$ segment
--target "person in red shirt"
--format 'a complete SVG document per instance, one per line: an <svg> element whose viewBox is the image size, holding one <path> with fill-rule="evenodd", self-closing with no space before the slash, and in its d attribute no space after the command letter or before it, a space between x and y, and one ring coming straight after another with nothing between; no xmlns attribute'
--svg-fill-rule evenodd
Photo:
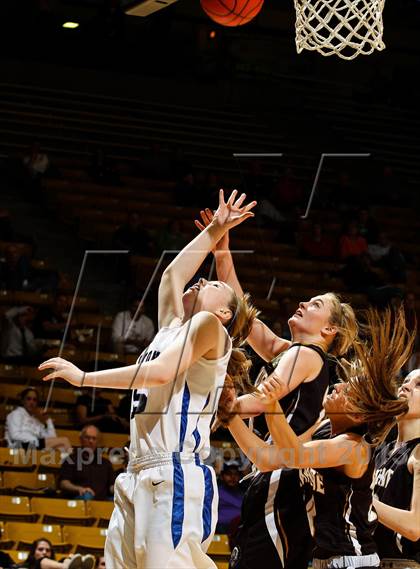
<svg viewBox="0 0 420 569"><path fill-rule="evenodd" d="M353 222L348 224L347 230L345 234L341 236L340 241L340 256L342 260L347 260L351 257L357 257L366 252L367 252L368 246L366 239L359 234L359 230L357 224Z"/></svg>

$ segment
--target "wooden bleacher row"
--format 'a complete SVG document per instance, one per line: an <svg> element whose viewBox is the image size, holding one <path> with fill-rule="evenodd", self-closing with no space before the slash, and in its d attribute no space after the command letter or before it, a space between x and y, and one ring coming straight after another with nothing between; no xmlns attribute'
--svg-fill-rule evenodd
<svg viewBox="0 0 420 569"><path fill-rule="evenodd" d="M107 532L107 528L51 524L6 522L1 528L0 547L9 554L15 561L22 561L26 559L25 550L28 550L32 542L41 537L47 538L52 544L55 550L62 553L56 556L58 561L71 553L90 553L101 555L104 548ZM219 569L227 569L228 560L230 556L230 549L228 537L222 534L215 534L207 552L213 559Z"/></svg>
<svg viewBox="0 0 420 569"><path fill-rule="evenodd" d="M20 291L0 290L0 304L15 305L23 305L46 306L51 305L54 299L53 295L47 293L43 293L24 291ZM81 311L83 310L93 312L98 312L98 307L97 302L93 299L80 296L76 299L75 307ZM70 306L73 297L70 295L67 296L67 301Z"/></svg>

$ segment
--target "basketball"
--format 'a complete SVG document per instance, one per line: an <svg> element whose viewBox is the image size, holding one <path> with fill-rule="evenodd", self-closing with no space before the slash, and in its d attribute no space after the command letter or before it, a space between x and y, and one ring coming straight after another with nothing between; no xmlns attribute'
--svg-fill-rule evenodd
<svg viewBox="0 0 420 569"><path fill-rule="evenodd" d="M263 4L263 0L201 0L201 6L208 16L214 21L222 25L233 27L245 24L252 20L260 11Z"/></svg>

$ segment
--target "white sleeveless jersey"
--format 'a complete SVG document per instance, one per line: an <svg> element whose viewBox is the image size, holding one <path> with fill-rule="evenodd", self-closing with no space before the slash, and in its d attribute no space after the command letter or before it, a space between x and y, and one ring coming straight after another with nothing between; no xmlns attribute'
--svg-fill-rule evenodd
<svg viewBox="0 0 420 569"><path fill-rule="evenodd" d="M226 349L224 357L214 360L201 358L182 374L175 377L176 369L174 373L174 380L163 386L133 391L130 421L130 458L141 457L155 453L187 452L200 453L201 459L205 459L210 453L210 424L213 415L216 411L223 386L232 349L231 340L226 331ZM156 358L170 346L180 334L187 334L188 322L182 326L161 328L151 343L142 353L138 360L139 364Z"/></svg>

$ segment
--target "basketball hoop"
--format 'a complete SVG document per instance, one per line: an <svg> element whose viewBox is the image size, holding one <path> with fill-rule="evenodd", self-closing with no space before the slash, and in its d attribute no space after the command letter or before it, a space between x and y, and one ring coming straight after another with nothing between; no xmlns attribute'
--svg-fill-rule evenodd
<svg viewBox="0 0 420 569"><path fill-rule="evenodd" d="M317 51L324 56L336 55L347 60L353 59L359 55L369 55L376 50L381 51L386 47L382 40L383 30L383 21L382 16L385 0L294 0L296 12L296 42L297 52L300 53L304 50Z"/></svg>

